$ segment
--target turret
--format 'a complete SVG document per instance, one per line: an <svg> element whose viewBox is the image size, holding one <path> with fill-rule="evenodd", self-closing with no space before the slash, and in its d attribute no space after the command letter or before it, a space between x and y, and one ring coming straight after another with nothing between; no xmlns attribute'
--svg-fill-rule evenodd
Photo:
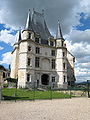
<svg viewBox="0 0 90 120"><path fill-rule="evenodd" d="M64 42L65 41L63 37L61 29L59 20L58 19L58 24L56 36L56 47L65 47Z"/></svg>
<svg viewBox="0 0 90 120"><path fill-rule="evenodd" d="M22 32L22 37L23 41L25 39L30 39L31 37L32 26L31 21L31 17L30 8L29 10L26 22L25 28Z"/></svg>
<svg viewBox="0 0 90 120"><path fill-rule="evenodd" d="M56 36L56 46L57 50L56 61L56 68L59 78L58 77L59 81L58 84L60 84L63 88L67 88L67 59L66 61L67 52L66 45L64 43L65 40L64 40L61 29L59 20L58 23L58 24Z"/></svg>

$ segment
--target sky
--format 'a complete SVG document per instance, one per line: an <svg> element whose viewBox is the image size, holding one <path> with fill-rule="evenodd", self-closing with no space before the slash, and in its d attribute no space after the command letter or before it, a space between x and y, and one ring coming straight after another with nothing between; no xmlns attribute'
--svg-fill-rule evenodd
<svg viewBox="0 0 90 120"><path fill-rule="evenodd" d="M7 69L10 63L11 65L11 58L12 60L11 53L12 49L13 51L13 45L16 41L18 35L18 31L20 28L21 26L21 29L24 29L26 21L27 15L29 8L32 12L33 7L36 11L41 12L43 8L45 13L45 18L49 29L52 35L55 37L57 27L57 23L59 19L60 20L61 28L62 28L62 32L66 42L68 50L75 56L75 74L77 82L85 81L86 80L90 80L90 0L4 0L0 0L0 45L0 64L4 65Z"/></svg>

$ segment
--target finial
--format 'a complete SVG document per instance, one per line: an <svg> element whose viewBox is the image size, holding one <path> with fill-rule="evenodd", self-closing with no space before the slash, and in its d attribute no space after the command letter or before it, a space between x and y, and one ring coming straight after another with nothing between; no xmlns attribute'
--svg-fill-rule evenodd
<svg viewBox="0 0 90 120"><path fill-rule="evenodd" d="M42 9L42 13L44 16L44 9Z"/></svg>
<svg viewBox="0 0 90 120"><path fill-rule="evenodd" d="M58 19L58 24L60 24L60 21Z"/></svg>
<svg viewBox="0 0 90 120"><path fill-rule="evenodd" d="M34 11L35 11L34 7L33 10Z"/></svg>
<svg viewBox="0 0 90 120"><path fill-rule="evenodd" d="M29 11L30 13L30 8Z"/></svg>

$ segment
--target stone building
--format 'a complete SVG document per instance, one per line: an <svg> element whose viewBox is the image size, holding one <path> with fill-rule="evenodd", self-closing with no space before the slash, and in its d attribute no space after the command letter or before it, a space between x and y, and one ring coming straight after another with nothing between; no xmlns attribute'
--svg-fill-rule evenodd
<svg viewBox="0 0 90 120"><path fill-rule="evenodd" d="M44 16L44 11L41 12L43 13L36 12L34 9L32 15L29 10L25 28L25 29L19 31L19 35L18 40L14 45L14 49L12 52L12 58L11 73L11 77L14 78L18 78L18 87L26 87L27 85L28 84L32 86L35 82L35 86L46 85L50 85L54 87L60 87L64 88L71 84L74 84L75 80L74 71L74 65L75 57L68 51L66 46L65 41L62 34L60 24L58 20L58 23L56 37L56 38L53 37L49 31Z"/></svg>
<svg viewBox="0 0 90 120"><path fill-rule="evenodd" d="M3 87L4 81L5 79L9 77L10 77L10 66L9 69L4 68L4 66L0 65L0 85L2 85Z"/></svg>

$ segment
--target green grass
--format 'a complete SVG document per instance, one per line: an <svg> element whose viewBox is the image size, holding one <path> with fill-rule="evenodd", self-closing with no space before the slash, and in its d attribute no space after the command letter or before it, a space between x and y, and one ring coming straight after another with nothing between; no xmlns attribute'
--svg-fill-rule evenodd
<svg viewBox="0 0 90 120"><path fill-rule="evenodd" d="M71 95L60 92L54 91L31 91L27 89L17 89L17 90L14 88L3 88L2 90L2 94L5 100L16 100L14 99L19 100L27 100L42 99L53 99L66 98L70 98L70 96ZM15 94L16 92L16 96Z"/></svg>

